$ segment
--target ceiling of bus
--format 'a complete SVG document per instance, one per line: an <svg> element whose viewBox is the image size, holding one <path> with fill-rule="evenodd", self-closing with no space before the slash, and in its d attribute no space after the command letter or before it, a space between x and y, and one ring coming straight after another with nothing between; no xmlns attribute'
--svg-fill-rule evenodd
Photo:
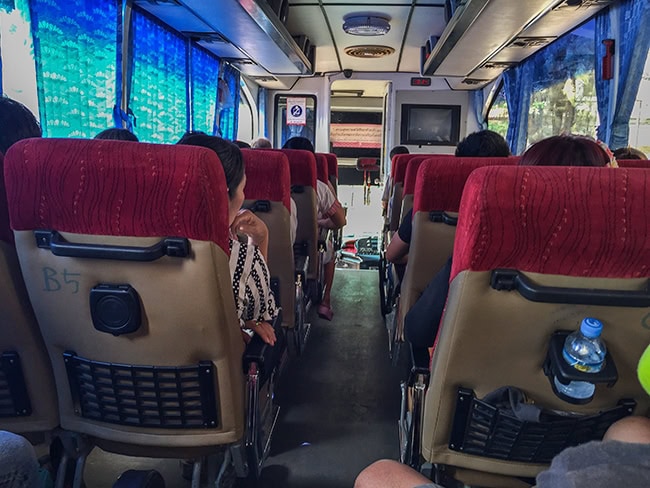
<svg viewBox="0 0 650 488"><path fill-rule="evenodd" d="M232 62L245 74L264 86L271 88L287 88L299 77L346 71L354 78L362 78L364 72L385 73L401 72L427 75L444 81L444 87L455 89L475 89L486 85L507 68L518 63L615 0L222 0L216 1L194 0L133 0L140 6L176 29L194 38L207 49ZM350 35L343 30L344 19L351 14L381 16L389 21L390 29L385 35L375 36ZM375 49L393 51L382 58L352 57L345 51L355 46L363 52ZM425 62L421 62L421 49L428 39L433 40L433 49ZM297 45L306 38L314 48L315 56L311 57ZM280 22L278 6L288 4L285 23ZM452 17L446 5L452 2L458 5Z"/></svg>

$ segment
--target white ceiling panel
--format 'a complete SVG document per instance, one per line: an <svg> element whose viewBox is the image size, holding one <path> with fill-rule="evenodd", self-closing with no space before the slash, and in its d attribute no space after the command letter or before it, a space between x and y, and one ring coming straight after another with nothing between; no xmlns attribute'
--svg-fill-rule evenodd
<svg viewBox="0 0 650 488"><path fill-rule="evenodd" d="M420 49L426 42L430 36L440 36L445 29L446 25L443 8L433 6L421 7L415 7L410 24L399 69L401 71L420 73Z"/></svg>

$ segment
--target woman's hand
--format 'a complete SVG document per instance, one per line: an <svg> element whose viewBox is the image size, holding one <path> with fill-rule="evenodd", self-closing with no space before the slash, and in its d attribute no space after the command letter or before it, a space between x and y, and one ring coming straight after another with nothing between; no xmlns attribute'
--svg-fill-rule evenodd
<svg viewBox="0 0 650 488"><path fill-rule="evenodd" d="M231 231L234 235L239 234L243 234L248 236L251 243L257 246L265 259L267 258L268 240L268 229L262 220L249 210L241 210L236 216L231 226Z"/></svg>
<svg viewBox="0 0 650 488"><path fill-rule="evenodd" d="M251 329L258 335L259 335L264 342L272 346L274 345L277 339L272 325L267 322L247 321L246 323L247 327Z"/></svg>

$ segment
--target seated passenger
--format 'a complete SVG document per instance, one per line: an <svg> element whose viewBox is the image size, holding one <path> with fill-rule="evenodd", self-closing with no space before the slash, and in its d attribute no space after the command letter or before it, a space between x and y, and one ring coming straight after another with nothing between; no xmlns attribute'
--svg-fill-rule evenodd
<svg viewBox="0 0 650 488"><path fill-rule="evenodd" d="M382 216L388 216L389 212L388 211L392 189L392 175L386 176L386 178L382 195L381 199L382 207ZM389 159L392 163L393 156L400 154L410 154L409 149L405 146L396 146L391 149L389 155Z"/></svg>
<svg viewBox="0 0 650 488"><path fill-rule="evenodd" d="M24 438L18 435L4 431L0 431L0 487L7 488L39 488L47 485L46 483L47 475L44 470L40 470L35 451L32 445ZM48 484L51 486L51 479Z"/></svg>
<svg viewBox="0 0 650 488"><path fill-rule="evenodd" d="M11 145L20 140L35 137L41 137L42 133L40 126L37 120L27 107L14 100L4 96L0 96L0 153L5 154Z"/></svg>
<svg viewBox="0 0 650 488"><path fill-rule="evenodd" d="M650 478L650 419L643 417L626 417L611 425L602 441L594 441L566 449L554 457L549 468L537 475L535 488L608 488L616 486L624 486L628 488L643 488L648 486ZM370 465L361 472L355 481L354 488L442 488L408 466L391 460L380 460Z"/></svg>
<svg viewBox="0 0 650 488"><path fill-rule="evenodd" d="M604 166L616 167L616 161L608 150L592 139L584 136L568 135L560 135L547 138L531 146L521 157L518 165L529 166ZM433 346L443 312L449 288L449 281L451 269L451 256L445 265L429 283L417 301L405 316L405 336L414 349L429 348Z"/></svg>
<svg viewBox="0 0 650 488"><path fill-rule="evenodd" d="M264 137L260 137L256 139L251 143L251 148L256 149L272 149L272 144L270 140Z"/></svg>
<svg viewBox="0 0 650 488"><path fill-rule="evenodd" d="M110 128L104 130L96 135L93 139L108 140L118 140L135 142L139 142L137 136L127 129L121 128Z"/></svg>
<svg viewBox="0 0 650 488"><path fill-rule="evenodd" d="M244 141L239 140L235 140L234 143L236 145L241 149L250 149L251 147L251 145Z"/></svg>
<svg viewBox="0 0 650 488"><path fill-rule="evenodd" d="M321 229L338 229L343 227L346 223L345 213L330 184L317 180L317 201L318 207L317 211L318 225ZM318 314L320 317L331 321L333 317L333 312L331 308L331 290L333 283L335 267L332 237L331 232L326 245L324 260L325 267L324 286L323 297L318 309ZM315 152L311 141L304 137L293 137L286 141L283 149L294 149L307 150L313 153Z"/></svg>
<svg viewBox="0 0 650 488"><path fill-rule="evenodd" d="M483 130L469 135L459 142L456 148L455 156L460 157L507 157L511 155L510 150L507 143L503 137L497 133L489 130ZM386 250L386 259L395 264L405 264L407 263L412 231L412 208L405 215L396 234L392 238L389 245Z"/></svg>
<svg viewBox="0 0 650 488"><path fill-rule="evenodd" d="M268 230L263 222L249 210L242 210L241 206L244 200L244 189L246 181L244 165L240 149L234 144L215 136L199 135L189 135L181 139L177 144L206 147L214 151L218 156L223 166L228 191L229 203L230 247L230 269L236 306L244 338L248 342L254 333L259 335L267 344L274 345L276 341L275 332L270 322L279 314L269 282L269 272L265 261L268 248ZM248 239L246 243L239 241L238 234Z"/></svg>
<svg viewBox="0 0 650 488"><path fill-rule="evenodd" d="M621 159L630 160L648 160L647 156L641 151L637 149L628 146L628 147L616 149L613 153L614 157L618 160L623 160Z"/></svg>

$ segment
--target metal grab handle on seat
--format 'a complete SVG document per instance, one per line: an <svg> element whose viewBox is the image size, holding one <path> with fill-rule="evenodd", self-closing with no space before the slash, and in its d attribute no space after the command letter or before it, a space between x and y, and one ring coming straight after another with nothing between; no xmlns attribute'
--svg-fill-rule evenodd
<svg viewBox="0 0 650 488"><path fill-rule="evenodd" d="M185 258L189 256L190 250L190 244L187 238L168 237L149 247L123 246L99 244L75 243L66 241L56 230L36 230L34 231L37 247L50 250L56 256L129 261L139 261L144 262L153 261L165 256Z"/></svg>
<svg viewBox="0 0 650 488"><path fill-rule="evenodd" d="M553 287L535 284L522 273L517 270L505 269L494 269L491 274L490 286L496 290L517 291L526 299L537 302L611 306L636 307L650 307L650 292L647 284L645 290L613 290L586 288Z"/></svg>

